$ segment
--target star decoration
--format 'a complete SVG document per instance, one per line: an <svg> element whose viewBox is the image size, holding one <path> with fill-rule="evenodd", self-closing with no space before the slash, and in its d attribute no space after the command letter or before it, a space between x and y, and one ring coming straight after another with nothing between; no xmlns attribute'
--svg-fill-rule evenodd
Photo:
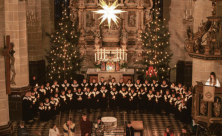
<svg viewBox="0 0 222 136"><path fill-rule="evenodd" d="M110 29L111 24L111 20L113 20L113 21L116 25L118 24L118 20L116 19L121 19L117 16L115 15L117 14L121 14L123 12L127 12L125 11L119 10L115 10L115 7L116 9L119 5L118 3L117 5L117 0L111 5L110 6L110 2L108 6L104 0L100 0L99 6L100 5L103 9L104 10L92 11L97 13L99 14L103 14L99 19L103 18L102 19L100 23L100 26L107 18L108 20L108 25Z"/></svg>

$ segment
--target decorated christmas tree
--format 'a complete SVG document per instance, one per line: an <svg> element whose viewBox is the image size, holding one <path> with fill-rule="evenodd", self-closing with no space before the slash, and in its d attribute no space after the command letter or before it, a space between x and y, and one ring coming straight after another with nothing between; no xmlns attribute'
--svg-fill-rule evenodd
<svg viewBox="0 0 222 136"><path fill-rule="evenodd" d="M46 58L48 62L48 64L46 72L47 73L46 78L47 81L52 82L53 80L62 81L65 79L70 80L74 79L76 75L76 72L80 70L83 59L83 57L80 52L79 47L77 47L79 39L80 33L77 28L77 19L76 22L72 22L70 19L69 9L67 7L64 2L64 4L62 4L63 11L62 12L62 17L59 23L59 25L60 29L55 32L56 33L50 34L47 33L48 36L50 36L51 42L52 44L50 49L47 53Z"/></svg>
<svg viewBox="0 0 222 136"><path fill-rule="evenodd" d="M143 72L144 76L144 79L152 80L154 79L159 80L164 79L168 75L170 70L169 63L171 59L172 55L173 54L166 51L169 50L169 42L170 34L168 30L168 29L164 23L165 19L161 18L160 10L161 10L160 6L160 2L159 0L155 0L154 7L151 12L150 12L153 17L152 21L147 24L144 33L141 34L141 38L143 42L143 47L144 51L145 51L143 60L139 61L140 64L144 65L145 69L144 69L139 72Z"/></svg>

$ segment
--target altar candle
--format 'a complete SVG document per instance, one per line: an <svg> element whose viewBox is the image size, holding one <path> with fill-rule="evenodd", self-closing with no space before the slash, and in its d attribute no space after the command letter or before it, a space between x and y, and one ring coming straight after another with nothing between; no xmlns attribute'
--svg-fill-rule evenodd
<svg viewBox="0 0 222 136"><path fill-rule="evenodd" d="M104 50L104 61L105 59L105 48Z"/></svg>
<svg viewBox="0 0 222 136"><path fill-rule="evenodd" d="M95 54L95 63L96 61L96 52Z"/></svg>
<svg viewBox="0 0 222 136"><path fill-rule="evenodd" d="M124 59L124 48L123 50L123 61Z"/></svg>
<svg viewBox="0 0 222 136"><path fill-rule="evenodd" d="M117 60L118 58L118 47L117 49Z"/></svg>
<svg viewBox="0 0 222 136"><path fill-rule="evenodd" d="M97 49L97 54L98 52L97 57L98 57L97 60L99 60L99 49Z"/></svg>
<svg viewBox="0 0 222 136"><path fill-rule="evenodd" d="M121 48L120 50L120 60L121 58Z"/></svg>
<svg viewBox="0 0 222 136"><path fill-rule="evenodd" d="M100 51L101 57L102 60L102 47Z"/></svg>

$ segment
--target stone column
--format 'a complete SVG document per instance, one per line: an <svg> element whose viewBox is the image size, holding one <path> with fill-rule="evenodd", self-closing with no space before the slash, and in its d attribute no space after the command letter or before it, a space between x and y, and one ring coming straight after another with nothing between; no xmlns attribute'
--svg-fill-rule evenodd
<svg viewBox="0 0 222 136"><path fill-rule="evenodd" d="M218 61L206 60L197 59L193 59L193 63L192 78L192 84L193 86L196 85L196 81L200 81L204 83L205 85L205 83L210 76L211 71L212 72L215 72L216 76L220 82L221 84L222 82L222 62Z"/></svg>
<svg viewBox="0 0 222 136"><path fill-rule="evenodd" d="M5 10L5 35L10 35L11 37L11 42L13 42L15 46L14 45L15 55L14 53L15 61L15 69L16 73L15 80L16 85L10 87L13 88L20 88L28 86L29 82L29 75L28 58L28 54L27 35L26 16L26 4L25 0L24 1L16 0L4 0Z"/></svg>
<svg viewBox="0 0 222 136"><path fill-rule="evenodd" d="M5 77L5 65L4 56L2 55L0 55L0 87L0 116L0 129L2 125L3 126L7 125L9 121L9 116L8 99L8 95L6 94ZM1 53L3 48L4 48L5 26L5 11L6 7L4 5L4 0L1 0L0 3L0 50Z"/></svg>

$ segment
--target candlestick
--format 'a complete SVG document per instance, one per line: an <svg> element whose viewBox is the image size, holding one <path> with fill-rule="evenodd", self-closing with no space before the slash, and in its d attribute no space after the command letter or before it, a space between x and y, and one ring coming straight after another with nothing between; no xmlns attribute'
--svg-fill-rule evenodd
<svg viewBox="0 0 222 136"><path fill-rule="evenodd" d="M95 54L95 63L96 61L96 52Z"/></svg>
<svg viewBox="0 0 222 136"><path fill-rule="evenodd" d="M123 61L124 59L124 48L123 50Z"/></svg>
<svg viewBox="0 0 222 136"><path fill-rule="evenodd" d="M120 60L121 58L121 48L120 50Z"/></svg>

